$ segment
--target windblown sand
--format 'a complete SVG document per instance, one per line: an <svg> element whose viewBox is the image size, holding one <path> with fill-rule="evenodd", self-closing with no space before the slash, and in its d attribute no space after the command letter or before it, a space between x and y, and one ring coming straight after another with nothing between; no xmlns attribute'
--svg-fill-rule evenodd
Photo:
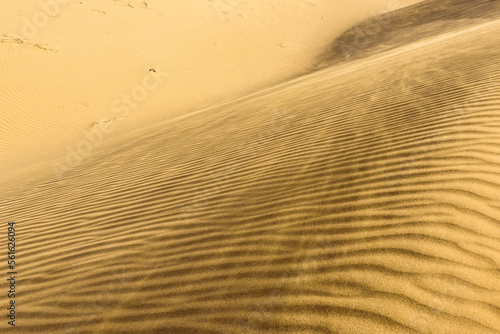
<svg viewBox="0 0 500 334"><path fill-rule="evenodd" d="M145 113L114 122L116 129L93 148L92 154L57 177L50 162L31 156L33 173L7 182L0 206L1 221L16 220L19 238L19 329L20 333L500 333L500 20L490 19L450 30L298 77L307 67L284 65L282 72L276 69L282 55L266 55L269 63L256 64L232 75L239 78L237 87L215 67L208 56L205 73L216 75L196 88L194 73L152 93L151 100L138 109ZM10 109L16 105L43 109L73 94L88 98L92 81L101 88L94 98L105 106L112 91L134 86L132 77L123 73L127 60L121 59L112 65L116 76L102 69L100 48L85 49L96 72L82 73L81 82L74 72L58 71L53 56L66 64L77 61L60 52L52 53L22 44L0 44L2 55L20 53L16 61L24 67L47 65L32 79L38 95L30 95L21 83L30 80L21 74L0 96ZM33 137L44 138L67 136L62 143L71 147L81 139L73 133L102 111L89 112L75 120L72 114L44 111L25 117L26 123L2 122L8 136L2 138L2 149L20 162L27 157L9 147L23 148ZM241 94L239 98L202 109L190 108L220 95ZM177 94L180 111L161 121L160 105L169 111L168 98ZM141 79L154 59L141 59L128 69ZM242 93L266 82L269 86L248 95ZM193 95L182 97L180 90L192 84ZM55 125L66 114L69 130ZM53 77L68 81L68 87L55 86ZM256 74L269 66L269 80ZM296 78L270 86L293 72ZM51 84L43 85L39 80L49 73ZM234 87L217 91L216 82ZM301 59L312 61L320 55L311 53ZM143 119L150 107L154 122ZM177 50L179 58L190 57L185 50ZM178 17L172 13L164 13L166 21ZM37 119L47 127L35 127Z"/></svg>
<svg viewBox="0 0 500 334"><path fill-rule="evenodd" d="M113 103L124 95L130 95L152 68L164 79L158 87L148 93L147 98L132 109L128 117L119 119L120 123L114 135L218 103L299 75L314 66L315 59L334 38L353 25L375 13L386 12L419 0L358 0L353 4L351 0L254 0L250 1L232 0L130 0L54 0L28 1L6 0L0 12L0 57L6 61L0 62L0 101L2 116L0 123L0 153L2 157L0 181L13 171L29 169L32 165L56 160L67 152L67 145L76 143L83 138L82 133L95 121L114 118Z"/></svg>

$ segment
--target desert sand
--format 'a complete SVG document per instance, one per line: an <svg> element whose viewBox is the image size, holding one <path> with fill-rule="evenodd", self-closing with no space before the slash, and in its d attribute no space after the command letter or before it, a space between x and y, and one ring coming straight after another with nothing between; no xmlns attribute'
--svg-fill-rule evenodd
<svg viewBox="0 0 500 334"><path fill-rule="evenodd" d="M0 101L2 108L0 151L3 157L0 171L6 179L6 173L32 167L44 161L56 161L68 152L68 147L85 138L83 134L96 121L117 119L120 123L113 135L197 110L285 80L309 70L331 40L350 27L373 14L389 11L418 1L414 0L357 0L354 5L350 0L238 1L234 0L116 1L81 1L47 0L22 2L9 0L0 13L0 57L5 60L1 62ZM153 73L148 69L156 69L157 80L152 80L147 94L133 93L136 87L141 87L146 76ZM117 100L132 107L127 118L119 108L114 108Z"/></svg>
<svg viewBox="0 0 500 334"><path fill-rule="evenodd" d="M221 1L65 2L33 36L15 25L39 11L39 5L9 1L2 22L0 83L1 223L16 221L18 286L16 329L9 328L4 314L0 329L28 333L500 333L500 113L500 7L496 1L324 1ZM0 248L7 250L7 233L0 238ZM8 305L6 283L0 304Z"/></svg>

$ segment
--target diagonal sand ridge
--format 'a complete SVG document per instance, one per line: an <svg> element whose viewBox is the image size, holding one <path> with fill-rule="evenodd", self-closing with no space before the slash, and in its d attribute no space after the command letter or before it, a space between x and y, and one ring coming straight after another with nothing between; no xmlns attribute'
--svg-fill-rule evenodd
<svg viewBox="0 0 500 334"><path fill-rule="evenodd" d="M54 175L40 173L37 189L19 192L0 203L1 220L16 219L19 225L22 283L22 333L500 333L500 116L497 109L500 104L500 21L494 21L362 59L319 71L280 86L206 110L136 131L133 135L112 137L58 183Z"/></svg>

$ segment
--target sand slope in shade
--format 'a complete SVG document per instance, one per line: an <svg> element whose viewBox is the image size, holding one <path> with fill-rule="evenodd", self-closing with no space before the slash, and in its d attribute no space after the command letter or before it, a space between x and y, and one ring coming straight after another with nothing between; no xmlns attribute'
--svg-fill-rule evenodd
<svg viewBox="0 0 500 334"><path fill-rule="evenodd" d="M365 57L393 49L406 44L429 38L433 38L440 34L444 34L475 25L500 17L500 2L488 0L427 0L415 4L410 7L384 13L368 19L346 31L333 42L329 53L321 57L321 63L318 67L320 68Z"/></svg>
<svg viewBox="0 0 500 334"><path fill-rule="evenodd" d="M20 333L473 333L500 333L500 53L500 21L492 21L346 64L328 68L224 105L152 126L129 136L109 138L81 165L67 172L60 183L52 174L38 176L45 181L32 190L20 192L0 203L1 221L16 219L19 229Z"/></svg>

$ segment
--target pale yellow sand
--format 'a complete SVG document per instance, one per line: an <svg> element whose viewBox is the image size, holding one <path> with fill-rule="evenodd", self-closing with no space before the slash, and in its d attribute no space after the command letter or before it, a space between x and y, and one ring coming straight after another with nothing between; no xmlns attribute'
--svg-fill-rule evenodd
<svg viewBox="0 0 500 334"><path fill-rule="evenodd" d="M23 292L19 295L20 333L474 333L498 333L500 329L500 180L499 167L500 93L500 21L491 20L307 75L221 105L181 116L128 133L115 132L93 148L89 156L57 177L49 164L37 166L38 175L15 188L0 203L0 220L17 220L20 238L19 261ZM105 125L95 124L94 134Z"/></svg>
<svg viewBox="0 0 500 334"><path fill-rule="evenodd" d="M96 121L123 116L124 112L114 103L132 95L135 87L142 86L150 68L157 69L157 81L152 80L145 100L132 106L128 118L121 118L117 132L123 132L214 103L294 76L313 67L314 59L333 38L354 24L374 13L383 12L412 3L418 0L359 0L354 4L349 0L238 1L234 0L142 1L52 0L22 2L10 0L3 3L0 13L0 101L1 108L0 135L1 173L27 167L42 160L52 160L63 155L68 144L74 144L83 138L82 132Z"/></svg>

